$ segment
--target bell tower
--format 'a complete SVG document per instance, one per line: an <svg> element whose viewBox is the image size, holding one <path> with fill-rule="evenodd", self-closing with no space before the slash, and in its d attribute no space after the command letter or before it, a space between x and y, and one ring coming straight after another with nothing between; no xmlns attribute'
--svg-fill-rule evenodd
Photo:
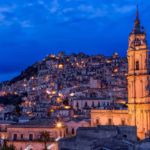
<svg viewBox="0 0 150 150"><path fill-rule="evenodd" d="M142 27L140 22L139 15L138 7L137 6L136 17L134 24L134 27L132 31L129 36L129 41L127 54L128 60L128 79L127 77L128 83L128 104L130 120L130 124L137 127L137 134L140 139L142 139L148 136L149 136L150 126L150 107L149 78L148 62L149 56L149 52L146 38L146 34L143 27Z"/></svg>

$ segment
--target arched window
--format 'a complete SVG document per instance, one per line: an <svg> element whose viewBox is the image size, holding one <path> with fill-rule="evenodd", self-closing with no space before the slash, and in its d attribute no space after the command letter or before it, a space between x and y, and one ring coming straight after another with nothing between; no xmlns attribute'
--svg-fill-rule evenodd
<svg viewBox="0 0 150 150"><path fill-rule="evenodd" d="M136 61L136 63L135 70L139 70L139 61Z"/></svg>
<svg viewBox="0 0 150 150"><path fill-rule="evenodd" d="M94 102L93 100L92 105L91 107L94 108L95 106Z"/></svg>
<svg viewBox="0 0 150 150"><path fill-rule="evenodd" d="M87 102L85 102L84 107L87 108L88 106Z"/></svg>
<svg viewBox="0 0 150 150"><path fill-rule="evenodd" d="M13 140L16 141L17 139L17 134L14 134L13 136Z"/></svg>
<svg viewBox="0 0 150 150"><path fill-rule="evenodd" d="M122 126L126 125L125 124L125 120L122 120L121 123Z"/></svg>
<svg viewBox="0 0 150 150"><path fill-rule="evenodd" d="M110 117L108 120L108 125L112 125L112 119Z"/></svg>
<svg viewBox="0 0 150 150"><path fill-rule="evenodd" d="M79 105L78 100L76 104L77 110L79 107Z"/></svg>
<svg viewBox="0 0 150 150"><path fill-rule="evenodd" d="M97 107L99 108L101 105L99 101Z"/></svg>
<svg viewBox="0 0 150 150"><path fill-rule="evenodd" d="M99 125L99 119L97 117L96 121L96 125Z"/></svg>
<svg viewBox="0 0 150 150"><path fill-rule="evenodd" d="M20 135L21 140L23 140L23 134Z"/></svg>
<svg viewBox="0 0 150 150"><path fill-rule="evenodd" d="M33 134L29 134L29 140L32 141L33 139Z"/></svg>
<svg viewBox="0 0 150 150"><path fill-rule="evenodd" d="M68 128L66 128L66 134L68 134Z"/></svg>

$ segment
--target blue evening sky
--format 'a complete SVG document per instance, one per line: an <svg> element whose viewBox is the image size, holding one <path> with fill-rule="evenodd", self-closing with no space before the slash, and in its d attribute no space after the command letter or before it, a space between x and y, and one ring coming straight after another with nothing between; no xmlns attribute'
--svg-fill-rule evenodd
<svg viewBox="0 0 150 150"><path fill-rule="evenodd" d="M136 10L136 0L0 0L0 82L11 78L18 74L28 66L41 59L46 55L52 53L57 53L60 51L64 51L69 54L69 53L73 52L77 53L82 51L88 54L99 54L110 55L116 51L121 55L125 57L127 48L128 36L132 29ZM139 0L139 8L141 21L147 31L148 41L150 41L150 0Z"/></svg>

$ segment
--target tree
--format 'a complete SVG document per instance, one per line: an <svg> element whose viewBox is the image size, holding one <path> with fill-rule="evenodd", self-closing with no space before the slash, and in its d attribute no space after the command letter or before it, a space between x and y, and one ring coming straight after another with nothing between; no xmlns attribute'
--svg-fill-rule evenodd
<svg viewBox="0 0 150 150"><path fill-rule="evenodd" d="M17 106L16 104L15 111L15 112L18 117L21 113L21 109L18 104Z"/></svg>
<svg viewBox="0 0 150 150"><path fill-rule="evenodd" d="M16 150L15 146L13 145L8 145L10 146L6 145L6 144L5 142L3 146L0 150Z"/></svg>
<svg viewBox="0 0 150 150"><path fill-rule="evenodd" d="M47 150L47 142L50 141L51 137L50 139L50 135L49 132L45 131L44 131L40 133L40 137L42 141L43 143L44 141L44 150Z"/></svg>

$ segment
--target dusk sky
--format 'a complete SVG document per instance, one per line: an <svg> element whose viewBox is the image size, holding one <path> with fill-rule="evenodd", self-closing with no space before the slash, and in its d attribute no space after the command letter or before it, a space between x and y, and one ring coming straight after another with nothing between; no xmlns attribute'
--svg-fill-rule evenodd
<svg viewBox="0 0 150 150"><path fill-rule="evenodd" d="M0 0L0 82L11 78L18 74L28 66L43 58L48 54L53 53L57 53L60 51L64 51L68 54L73 52L77 53L80 52L84 52L88 54L97 54L112 55L112 53L116 51L122 56L126 56L128 37L129 34L132 29L135 18L136 8L136 0ZM150 43L150 0L139 0L139 7L141 23L146 28L149 45Z"/></svg>

